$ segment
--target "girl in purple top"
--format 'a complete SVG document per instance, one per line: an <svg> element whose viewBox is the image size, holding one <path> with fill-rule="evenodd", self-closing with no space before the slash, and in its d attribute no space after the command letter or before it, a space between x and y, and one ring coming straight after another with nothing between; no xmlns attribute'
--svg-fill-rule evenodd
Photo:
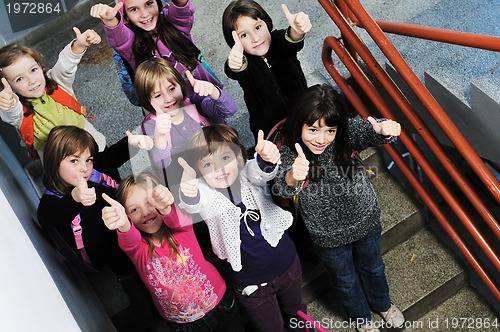
<svg viewBox="0 0 500 332"><path fill-rule="evenodd" d="M194 79L189 71L185 72L194 93L187 95L187 87L179 72L167 61L162 58L153 58L142 63L137 69L135 77L135 87L140 103L150 114L145 117L142 124L143 133L153 138L155 144L150 153L151 160L155 169L162 169L167 167L171 164L172 156L185 150L185 145L190 136L205 126L215 123L226 123L225 119L233 115L236 111L236 104L232 97L216 86L209 82ZM172 177L177 172L170 172L168 177ZM170 179L171 185L175 179Z"/></svg>
<svg viewBox="0 0 500 332"><path fill-rule="evenodd" d="M164 317L171 331L237 331L241 330L238 308L232 291L226 287L224 280L214 266L205 260L193 231L191 218L175 207L173 197L168 189L155 181L151 174L144 172L136 176L132 175L121 182L116 197L117 201L104 194L102 196L110 205L102 209L102 219L108 228L117 230L119 246L131 259L144 283L149 290L159 312Z"/></svg>
<svg viewBox="0 0 500 332"><path fill-rule="evenodd" d="M169 5L163 6L162 0L119 0L113 8L105 4L93 5L90 11L91 16L102 20L108 42L116 51L130 66L133 71L144 61L155 56L166 58L172 65L187 80L185 76L186 69L191 71L196 79L210 82L222 88L222 83L200 63L201 59L200 50L194 45L191 33L194 21L194 6L190 0L172 0Z"/></svg>

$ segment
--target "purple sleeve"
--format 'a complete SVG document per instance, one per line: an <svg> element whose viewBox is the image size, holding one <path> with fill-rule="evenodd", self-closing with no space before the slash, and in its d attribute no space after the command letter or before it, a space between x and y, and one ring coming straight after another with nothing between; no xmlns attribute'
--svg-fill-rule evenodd
<svg viewBox="0 0 500 332"><path fill-rule="evenodd" d="M135 35L129 28L124 25L123 21L120 16L118 25L114 27L109 27L103 24L105 33L107 37L108 44L123 58L129 63L133 70L137 67L136 62L132 47L135 39Z"/></svg>
<svg viewBox="0 0 500 332"><path fill-rule="evenodd" d="M276 168L277 164L272 163L264 161L260 155L258 154L256 154L256 158L259 168L263 171L267 173L270 173Z"/></svg>
<svg viewBox="0 0 500 332"><path fill-rule="evenodd" d="M232 97L227 93L219 88L221 94L218 100L215 100L207 96L206 97L202 97L197 94L193 94L189 96L190 101L197 106L198 109L201 110L202 115L209 117L212 123L225 123L225 119L230 117L236 113L237 108L236 103Z"/></svg>
<svg viewBox="0 0 500 332"><path fill-rule="evenodd" d="M168 21L191 40L191 32L194 22L194 17L195 9L192 1L188 1L186 5L182 7L178 7L172 2L170 2L169 6L163 9L163 14Z"/></svg>

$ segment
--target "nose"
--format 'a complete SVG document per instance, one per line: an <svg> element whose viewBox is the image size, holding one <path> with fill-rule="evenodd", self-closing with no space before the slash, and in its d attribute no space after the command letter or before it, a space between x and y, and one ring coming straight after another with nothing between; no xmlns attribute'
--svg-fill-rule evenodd
<svg viewBox="0 0 500 332"><path fill-rule="evenodd" d="M83 162L84 163L80 163L80 169L79 167L80 172L85 173L87 172L88 168L88 167L87 163Z"/></svg>
<svg viewBox="0 0 500 332"><path fill-rule="evenodd" d="M148 10L144 9L142 11L141 9L140 16L143 17L147 17L149 14Z"/></svg>
<svg viewBox="0 0 500 332"><path fill-rule="evenodd" d="M318 134L316 138L316 142L319 144L324 144L325 142L325 135L323 134Z"/></svg>
<svg viewBox="0 0 500 332"><path fill-rule="evenodd" d="M259 35L255 33L251 33L250 38L251 36L251 41L254 43L258 42L260 38L259 39Z"/></svg>

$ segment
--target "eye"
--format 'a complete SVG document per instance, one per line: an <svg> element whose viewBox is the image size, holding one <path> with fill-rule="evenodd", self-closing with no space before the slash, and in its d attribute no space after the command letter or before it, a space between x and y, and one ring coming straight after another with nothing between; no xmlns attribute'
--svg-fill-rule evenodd
<svg viewBox="0 0 500 332"><path fill-rule="evenodd" d="M309 130L312 134L313 133L317 132L317 129L315 128L309 128Z"/></svg>
<svg viewBox="0 0 500 332"><path fill-rule="evenodd" d="M201 164L201 168L205 168L204 169L211 167L212 163L210 162L206 162Z"/></svg>
<svg viewBox="0 0 500 332"><path fill-rule="evenodd" d="M79 161L77 160L79 159L73 158L69 160L70 163L75 164Z"/></svg>
<svg viewBox="0 0 500 332"><path fill-rule="evenodd" d="M129 7L128 12L135 12L136 10L136 8L134 7L130 8Z"/></svg>
<svg viewBox="0 0 500 332"><path fill-rule="evenodd" d="M260 24L255 27L256 30L260 30L262 27L262 25Z"/></svg>
<svg viewBox="0 0 500 332"><path fill-rule="evenodd" d="M149 6L147 7L154 5L154 2L152 1L148 1L147 3L146 1L146 6Z"/></svg>
<svg viewBox="0 0 500 332"><path fill-rule="evenodd" d="M37 67L35 67L31 69L31 72L35 73L36 72L40 69Z"/></svg>
<svg viewBox="0 0 500 332"><path fill-rule="evenodd" d="M21 81L24 79L21 77L19 77L15 79L14 82L16 82L16 83Z"/></svg>
<svg viewBox="0 0 500 332"><path fill-rule="evenodd" d="M338 129L329 129L328 132L330 134L335 134L337 130Z"/></svg>
<svg viewBox="0 0 500 332"><path fill-rule="evenodd" d="M231 156L229 155L224 155L222 158L223 161L226 161L231 159Z"/></svg>
<svg viewBox="0 0 500 332"><path fill-rule="evenodd" d="M135 208L130 208L128 214L134 214L139 211L138 209L134 207Z"/></svg>
<svg viewBox="0 0 500 332"><path fill-rule="evenodd" d="M246 33L242 33L240 36L241 39L242 37L242 39L247 37L247 34Z"/></svg>
<svg viewBox="0 0 500 332"><path fill-rule="evenodd" d="M85 161L88 163L93 163L93 158L89 158Z"/></svg>
<svg viewBox="0 0 500 332"><path fill-rule="evenodd" d="M175 90L176 90L176 86L173 86L169 88L170 93L171 92Z"/></svg>
<svg viewBox="0 0 500 332"><path fill-rule="evenodd" d="M158 94L154 94L152 97L152 99L156 99L160 97L161 95L159 92Z"/></svg>

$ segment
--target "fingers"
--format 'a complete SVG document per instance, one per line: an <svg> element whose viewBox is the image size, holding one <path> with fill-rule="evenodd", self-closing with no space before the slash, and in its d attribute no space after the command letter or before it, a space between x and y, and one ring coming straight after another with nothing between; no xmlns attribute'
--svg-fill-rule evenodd
<svg viewBox="0 0 500 332"><path fill-rule="evenodd" d="M196 178L196 173L194 169L181 157L179 157L178 160L179 165L183 168L183 176L184 178L184 174L188 176L192 179L192 178Z"/></svg>
<svg viewBox="0 0 500 332"><path fill-rule="evenodd" d="M295 143L295 147L299 157L303 159L304 159L308 160L307 159L304 153L302 148L299 143Z"/></svg>
<svg viewBox="0 0 500 332"><path fill-rule="evenodd" d="M287 17L287 21L288 21L292 20L293 22L294 16L289 10L285 4L281 4L282 11L284 12L286 19Z"/></svg>
<svg viewBox="0 0 500 332"><path fill-rule="evenodd" d="M235 49L240 52L243 53L244 49L242 44L240 40L238 35L237 35L236 31L233 30L232 32L232 36L235 44L234 43L233 49Z"/></svg>
<svg viewBox="0 0 500 332"><path fill-rule="evenodd" d="M15 105L17 101L16 100L15 95L10 85L4 76L1 79L2 86L3 84L3 89L0 93L0 109L7 111Z"/></svg>
<svg viewBox="0 0 500 332"><path fill-rule="evenodd" d="M123 2L119 1L114 7L110 7L109 5L100 3L95 5L91 7L90 14L91 17L97 18L103 20L103 22L114 20L115 20L116 16L118 12L123 6Z"/></svg>
<svg viewBox="0 0 500 332"><path fill-rule="evenodd" d="M243 64L244 49L240 40L236 32L237 31L232 31L232 36L235 43L232 48L228 56L228 65L231 70L236 71L240 70L242 68Z"/></svg>
<svg viewBox="0 0 500 332"><path fill-rule="evenodd" d="M196 173L194 169L188 165L186 161L181 157L179 157L178 160L179 165L183 168L183 173L181 178L180 189L183 194L187 197L196 197L198 193L198 181L196 177Z"/></svg>
<svg viewBox="0 0 500 332"><path fill-rule="evenodd" d="M74 30L77 39L79 39L81 35L82 35L80 30L76 27L73 27L73 32Z"/></svg>
<svg viewBox="0 0 500 332"><path fill-rule="evenodd" d="M195 80L193 76L189 70L187 70L186 69L185 74L189 81L192 87L193 85L193 88L195 84Z"/></svg>
<svg viewBox="0 0 500 332"><path fill-rule="evenodd" d="M149 176L147 177L146 178L146 184L147 198L150 203L154 205L153 190L153 186L151 178Z"/></svg>
<svg viewBox="0 0 500 332"><path fill-rule="evenodd" d="M255 149L256 151L264 161L275 164L279 162L280 156L279 151L275 144L269 141L265 140L263 131L259 130L257 139L257 143Z"/></svg>
<svg viewBox="0 0 500 332"><path fill-rule="evenodd" d="M108 204L112 206L120 203L118 203L118 202L107 195L108 194L103 193L102 196L102 197Z"/></svg>
<svg viewBox="0 0 500 332"><path fill-rule="evenodd" d="M80 174L76 174L76 175L78 182L78 188L81 190L88 189L88 185L87 182L84 177Z"/></svg>
<svg viewBox="0 0 500 332"><path fill-rule="evenodd" d="M366 119L369 121L373 128L377 127L378 126L378 122L371 116L370 116Z"/></svg>

